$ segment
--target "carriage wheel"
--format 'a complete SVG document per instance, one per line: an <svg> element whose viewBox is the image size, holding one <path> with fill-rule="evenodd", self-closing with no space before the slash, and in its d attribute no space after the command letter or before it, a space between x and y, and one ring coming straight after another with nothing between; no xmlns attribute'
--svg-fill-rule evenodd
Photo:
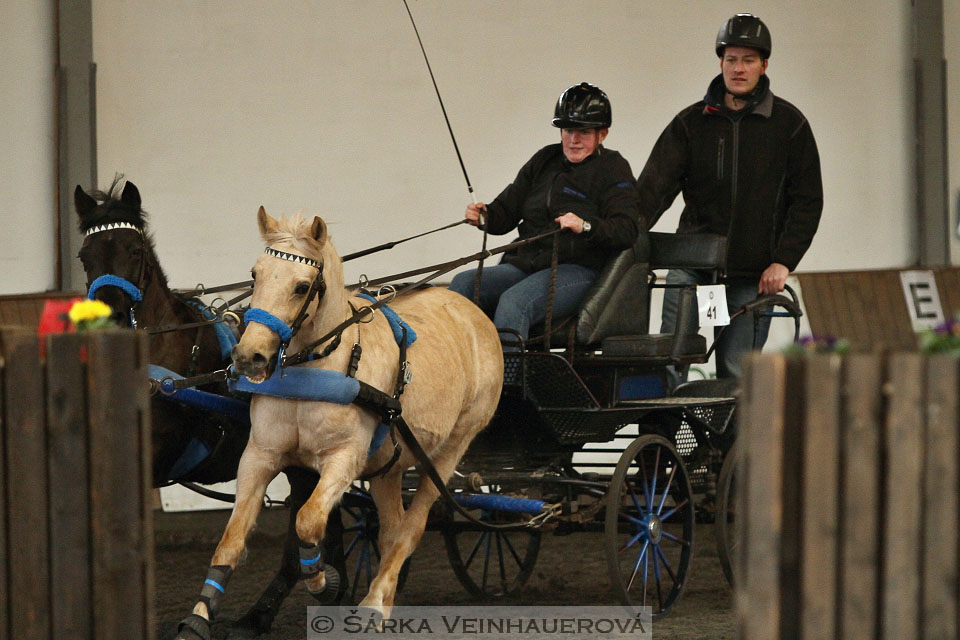
<svg viewBox="0 0 960 640"><path fill-rule="evenodd" d="M373 501L369 494L361 489L354 488L345 494L340 506L343 518L344 553L349 581L348 591L344 597L344 604L359 602L369 590L370 585L379 570L380 552L378 543L379 523L377 511ZM398 576L397 591L401 591L409 574L410 557L404 563Z"/></svg>
<svg viewBox="0 0 960 640"><path fill-rule="evenodd" d="M451 516L443 523L442 532L449 560L457 578L470 594L479 599L490 601L508 598L518 593L529 578L535 565L540 546L541 532L537 529L528 528L502 531L488 530L479 525ZM499 524L518 521L515 515L477 510L474 515L484 522Z"/></svg>
<svg viewBox="0 0 960 640"><path fill-rule="evenodd" d="M734 443L724 460L718 478L715 534L719 558L722 570L729 584L733 586L735 581L734 572L739 555L736 524L736 488L741 466L743 447Z"/></svg>
<svg viewBox="0 0 960 640"><path fill-rule="evenodd" d="M624 604L634 606L651 606L654 618L664 616L678 600L685 585L692 554L695 511L693 497L686 469L680 457L668 440L657 435L643 435L634 440L623 453L618 463L608 492L605 523L605 531L608 565L614 588Z"/></svg>

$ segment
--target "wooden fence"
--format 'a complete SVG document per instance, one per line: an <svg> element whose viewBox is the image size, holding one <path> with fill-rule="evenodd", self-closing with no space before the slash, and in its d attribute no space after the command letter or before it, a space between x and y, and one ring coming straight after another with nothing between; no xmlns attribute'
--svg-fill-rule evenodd
<svg viewBox="0 0 960 640"><path fill-rule="evenodd" d="M39 360L36 333L20 329L0 329L0 516L5 524L0 530L0 640L32 640L66 638L73 640L154 638L152 510L148 508L149 472L149 405L146 385L147 347L145 337L125 330L48 336L45 361Z"/></svg>
<svg viewBox="0 0 960 640"><path fill-rule="evenodd" d="M739 466L736 568L738 617L742 639L797 638L825 640L958 638L958 568L960 484L960 360L950 356L927 357L914 353L895 353L887 355L751 356L746 363L740 441L745 447L744 465Z"/></svg>
<svg viewBox="0 0 960 640"><path fill-rule="evenodd" d="M854 350L865 351L884 349L916 350L917 338L912 328L909 309L905 300L901 278L901 269L798 273L797 278L801 287L803 302L812 333L816 335L830 335L847 339ZM950 318L960 311L960 267L917 268L933 272L939 301L946 318Z"/></svg>

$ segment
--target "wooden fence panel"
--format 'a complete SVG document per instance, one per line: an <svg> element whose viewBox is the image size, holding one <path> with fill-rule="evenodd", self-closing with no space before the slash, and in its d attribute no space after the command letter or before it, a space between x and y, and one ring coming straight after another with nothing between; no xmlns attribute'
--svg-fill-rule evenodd
<svg viewBox="0 0 960 640"><path fill-rule="evenodd" d="M89 621L92 578L90 567L89 445L87 424L86 387L86 370L81 357L85 342L80 334L59 334L47 338L47 388L48 467L50 494L50 562L52 583L51 606L53 630L72 640L91 640L93 631Z"/></svg>
<svg viewBox="0 0 960 640"><path fill-rule="evenodd" d="M83 293L73 292L45 292L41 293L0 296L0 326L20 327L34 329L38 326L45 302L49 299L60 300L82 297Z"/></svg>
<svg viewBox="0 0 960 640"><path fill-rule="evenodd" d="M915 353L845 355L809 355L797 358L779 355L751 356L746 362L741 412L741 442L746 454L746 482L739 488L747 509L736 534L742 559L736 597L741 638L873 639L908 640L960 638L960 357L946 355L926 356ZM803 460L798 472L789 458L797 453Z"/></svg>
<svg viewBox="0 0 960 640"><path fill-rule="evenodd" d="M10 618L8 583L8 550L6 516L8 512L6 501L7 484L6 479L7 470L9 466L6 455L6 435L7 431L6 404L7 391L6 382L6 377L3 373L2 361L3 351L2 345L0 345L0 520L4 520L4 525L0 527L0 640L10 640L8 623Z"/></svg>
<svg viewBox="0 0 960 640"><path fill-rule="evenodd" d="M47 492L43 377L38 355L38 343L35 334L20 330L1 330L0 337L4 366L5 391L9 394L4 404L6 464L9 589L9 635L18 640L41 640L50 637L49 592L49 568L46 560L48 549Z"/></svg>
<svg viewBox="0 0 960 640"><path fill-rule="evenodd" d="M876 271L804 273L798 274L811 331L817 335L829 335L846 338L855 350L868 351L882 348L908 350L916 348L916 339L912 329L903 294L899 272L895 270L878 270Z"/></svg>
<svg viewBox="0 0 960 640"><path fill-rule="evenodd" d="M148 496L150 455L146 336L125 330L48 337L46 360L41 359L34 331L0 328L0 518L7 526L0 533L0 640L48 640L66 638L73 640L153 639L156 630L153 618L152 511Z"/></svg>
<svg viewBox="0 0 960 640"><path fill-rule="evenodd" d="M956 316L960 311L960 268L940 268L935 271L935 277L943 311L947 318Z"/></svg>
<svg viewBox="0 0 960 640"><path fill-rule="evenodd" d="M146 366L148 359L144 350L125 338L124 332L101 332L92 336L88 343L90 394L89 412L91 459L90 476L94 491L91 497L91 514L93 534L93 612L96 639L101 640L127 640L133 632L151 638L154 625L148 614L153 596L149 580L151 511L145 508L148 472L143 455L146 417L149 411ZM117 425L123 425L129 437L117 438ZM139 483L118 483L116 478L139 479Z"/></svg>
<svg viewBox="0 0 960 640"><path fill-rule="evenodd" d="M847 358L843 393L845 410L841 428L842 488L841 510L843 514L840 577L841 596L843 605L840 621L840 637L848 640L876 638L878 572L879 502L880 471L879 464L880 438L880 420L881 358L871 355L854 355Z"/></svg>
<svg viewBox="0 0 960 640"><path fill-rule="evenodd" d="M898 353L890 356L888 366L888 400L884 431L884 453L886 462L883 489L884 513L888 514L883 523L884 548L882 553L883 575L883 598L881 612L881 637L890 640L910 640L918 637L920 578L919 532L917 528L922 519L922 479L924 422L922 402L924 377L923 362L920 354Z"/></svg>
<svg viewBox="0 0 960 640"><path fill-rule="evenodd" d="M738 530L744 532L745 540L742 544L744 562L748 568L744 587L749 605L746 609L738 604L738 614L746 640L777 639L780 626L780 555L783 434L785 360L781 357L761 357L751 354L747 359L753 364L749 368L744 393L749 396L744 408L742 437L748 445L745 460L744 488L745 524Z"/></svg>
<svg viewBox="0 0 960 640"><path fill-rule="evenodd" d="M782 481L780 500L785 507L781 509L780 592L780 628L779 639L784 640L799 639L801 590L801 532L804 525L801 508L785 508L789 505L801 506L803 502L803 480L804 428L807 392L805 385L804 366L806 362L796 358L788 358L786 362L785 379L794 381L790 388L784 390L783 408L784 412L781 443L782 453L780 457Z"/></svg>
<svg viewBox="0 0 960 640"><path fill-rule="evenodd" d="M803 526L801 549L802 562L800 615L801 637L807 640L834 640L836 627L835 604L838 596L836 574L839 538L838 508L839 504L838 480L840 467L839 452L841 409L841 361L839 357L828 355L813 355L806 362L805 380L807 404L804 423L802 520Z"/></svg>
<svg viewBox="0 0 960 640"><path fill-rule="evenodd" d="M923 598L920 618L922 638L957 639L957 630L958 552L958 461L960 454L958 395L960 391L960 376L957 359L948 355L928 358L925 382L927 391L927 415L924 446L926 453L922 481L925 508L923 518L919 520L923 534L914 544L922 540L922 589Z"/></svg>

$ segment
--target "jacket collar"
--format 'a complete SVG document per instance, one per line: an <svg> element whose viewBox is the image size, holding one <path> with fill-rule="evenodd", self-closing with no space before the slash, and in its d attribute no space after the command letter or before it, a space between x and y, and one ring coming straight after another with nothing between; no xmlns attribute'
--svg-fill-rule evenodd
<svg viewBox="0 0 960 640"><path fill-rule="evenodd" d="M577 163L573 163L564 155L561 144L559 149L564 169L568 170L574 167L582 166L592 161L603 153L605 150L602 144L597 147L597 148L592 154L581 161Z"/></svg>
<svg viewBox="0 0 960 640"><path fill-rule="evenodd" d="M743 109L732 111L726 108L724 101L726 90L721 73L711 81L704 99L704 113L708 115L721 113L744 116L752 113L767 118L772 115L773 95L769 88L770 82L766 74L761 76L757 86L751 95L748 103Z"/></svg>

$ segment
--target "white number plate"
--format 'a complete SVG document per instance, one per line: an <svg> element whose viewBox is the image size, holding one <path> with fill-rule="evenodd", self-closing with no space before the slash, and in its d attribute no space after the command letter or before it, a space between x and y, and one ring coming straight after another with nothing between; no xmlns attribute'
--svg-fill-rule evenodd
<svg viewBox="0 0 960 640"><path fill-rule="evenodd" d="M729 324L730 320L727 305L724 285L697 286L697 292L699 323L701 327L712 326L724 326Z"/></svg>

